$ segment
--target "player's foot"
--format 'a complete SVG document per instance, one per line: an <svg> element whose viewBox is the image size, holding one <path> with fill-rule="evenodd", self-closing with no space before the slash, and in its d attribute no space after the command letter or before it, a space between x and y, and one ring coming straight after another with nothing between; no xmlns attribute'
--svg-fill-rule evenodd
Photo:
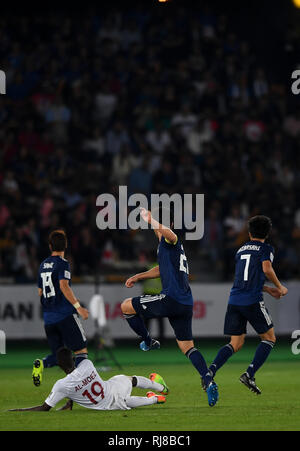
<svg viewBox="0 0 300 451"><path fill-rule="evenodd" d="M156 397L157 401L158 404L162 404L166 402L166 400L165 396L161 395L158 395L153 392L149 391L150 392L147 392L146 396L149 398Z"/></svg>
<svg viewBox="0 0 300 451"><path fill-rule="evenodd" d="M147 351L156 349L160 349L160 342L156 340L152 339L151 342L150 346L146 345L145 341L142 341L140 344L140 349L143 351Z"/></svg>
<svg viewBox="0 0 300 451"><path fill-rule="evenodd" d="M205 392L207 387L204 381L204 378L201 378L201 382L202 388ZM211 374L212 380L214 376L214 375L212 371L210 370L212 369L208 369L210 376Z"/></svg>
<svg viewBox="0 0 300 451"><path fill-rule="evenodd" d="M213 381L212 382L211 381L206 389L206 391L208 398L208 403L210 407L213 407L217 402L219 398L218 388L217 384Z"/></svg>
<svg viewBox="0 0 300 451"><path fill-rule="evenodd" d="M169 389L164 380L158 373L152 373L151 375L150 373L149 379L152 381L160 384L163 385L164 388L163 391L160 392L161 394L166 395L169 393Z"/></svg>
<svg viewBox="0 0 300 451"><path fill-rule="evenodd" d="M33 384L36 386L40 386L42 381L43 370L44 368L43 362L41 359L37 359L34 361L32 374Z"/></svg>
<svg viewBox="0 0 300 451"><path fill-rule="evenodd" d="M249 374L246 372L241 375L239 381L243 384L249 389L256 394L259 395L261 394L261 390L257 387L255 380L255 378L250 378Z"/></svg>

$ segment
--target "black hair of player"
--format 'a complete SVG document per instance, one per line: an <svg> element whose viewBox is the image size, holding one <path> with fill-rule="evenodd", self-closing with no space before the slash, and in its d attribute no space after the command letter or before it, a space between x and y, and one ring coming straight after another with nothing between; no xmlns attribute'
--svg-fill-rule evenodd
<svg viewBox="0 0 300 451"><path fill-rule="evenodd" d="M63 252L66 250L67 246L67 238L65 232L61 229L59 230L55 230L50 233L48 241L49 243L50 248L52 252Z"/></svg>
<svg viewBox="0 0 300 451"><path fill-rule="evenodd" d="M71 372L74 370L74 361L73 357L72 352L70 349L64 347L60 348L59 348L56 354L57 362L58 366L65 372L69 374Z"/></svg>
<svg viewBox="0 0 300 451"><path fill-rule="evenodd" d="M249 219L248 224L248 229L250 234L252 238L266 239L268 236L271 230L272 226L272 222L270 218L266 216L262 215L258 215Z"/></svg>

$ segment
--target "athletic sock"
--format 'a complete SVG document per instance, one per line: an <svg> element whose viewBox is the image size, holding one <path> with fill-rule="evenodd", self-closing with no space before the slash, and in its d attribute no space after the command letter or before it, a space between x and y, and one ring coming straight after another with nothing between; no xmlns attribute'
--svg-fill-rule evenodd
<svg viewBox="0 0 300 451"><path fill-rule="evenodd" d="M234 353L234 350L231 344L227 344L220 349L215 359L209 368L212 372L214 377L216 373L226 362Z"/></svg>
<svg viewBox="0 0 300 451"><path fill-rule="evenodd" d="M135 380L136 378L136 383L135 387L143 389L149 389L153 391L161 392L164 390L164 386L145 377L141 376L134 376Z"/></svg>
<svg viewBox="0 0 300 451"><path fill-rule="evenodd" d="M155 396L151 397L131 396L130 396L125 399L125 401L126 405L130 408L134 408L143 406L155 404L157 403L157 399Z"/></svg>
<svg viewBox="0 0 300 451"><path fill-rule="evenodd" d="M124 314L124 317L133 331L144 340L147 346L150 346L152 340L150 335L146 327L142 318L138 315L137 314L131 315Z"/></svg>
<svg viewBox="0 0 300 451"><path fill-rule="evenodd" d="M212 381L212 378L209 372L205 361L202 355L197 349L193 347L188 351L186 352L186 356L191 362L203 379L204 382L206 386Z"/></svg>
<svg viewBox="0 0 300 451"><path fill-rule="evenodd" d="M88 358L88 354L86 353L79 353L81 354L76 354L75 357L75 367L77 368L80 363L84 360Z"/></svg>
<svg viewBox="0 0 300 451"><path fill-rule="evenodd" d="M51 354L46 357L42 359L44 367L45 368L50 368L57 365L56 355L52 354Z"/></svg>
<svg viewBox="0 0 300 451"><path fill-rule="evenodd" d="M275 344L274 342L266 340L263 340L259 345L256 350L256 352L254 358L252 362L249 366L247 370L247 372L250 378L253 378L258 369L262 366L268 357Z"/></svg>

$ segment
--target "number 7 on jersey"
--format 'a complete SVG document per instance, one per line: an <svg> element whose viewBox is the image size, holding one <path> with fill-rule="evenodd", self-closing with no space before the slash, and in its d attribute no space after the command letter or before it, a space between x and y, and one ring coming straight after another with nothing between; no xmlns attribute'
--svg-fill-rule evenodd
<svg viewBox="0 0 300 451"><path fill-rule="evenodd" d="M250 262L251 254L245 254L241 255L241 260L246 260L246 262L244 272L244 281L248 281L248 277L249 267Z"/></svg>

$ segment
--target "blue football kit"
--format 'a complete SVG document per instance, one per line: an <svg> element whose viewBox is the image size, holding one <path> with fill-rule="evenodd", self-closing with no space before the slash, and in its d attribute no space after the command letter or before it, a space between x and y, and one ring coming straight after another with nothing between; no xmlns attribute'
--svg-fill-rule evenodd
<svg viewBox="0 0 300 451"><path fill-rule="evenodd" d="M263 288L266 278L262 266L263 261L268 261L273 262L274 256L274 251L273 247L266 243L255 240L251 240L243 245L237 252L235 258L235 274L234 283L230 293L227 312L225 320L224 333L227 335L240 335L246 333L247 321L251 324L257 333L261 334L273 327L272 320L264 303L263 296Z"/></svg>
<svg viewBox="0 0 300 451"><path fill-rule="evenodd" d="M49 362L48 366L56 365L56 353L59 348L66 346L73 351L77 351L86 347L86 338L79 318L75 309L72 305L65 297L60 288L60 280L68 280L71 285L71 273L68 261L60 256L50 256L42 262L39 269L38 282L38 286L42 291L41 300L44 323L45 323L45 330L49 345L52 351L52 355L45 360Z"/></svg>
<svg viewBox="0 0 300 451"><path fill-rule="evenodd" d="M187 259L185 255L183 246L179 240L174 244L169 242L162 236L158 248L158 262L162 286L162 292L158 295L145 295L132 298L132 304L136 312L147 319L162 317L167 317L173 329L178 340L192 340L192 326L193 304L193 298L188 278L189 271Z"/></svg>

